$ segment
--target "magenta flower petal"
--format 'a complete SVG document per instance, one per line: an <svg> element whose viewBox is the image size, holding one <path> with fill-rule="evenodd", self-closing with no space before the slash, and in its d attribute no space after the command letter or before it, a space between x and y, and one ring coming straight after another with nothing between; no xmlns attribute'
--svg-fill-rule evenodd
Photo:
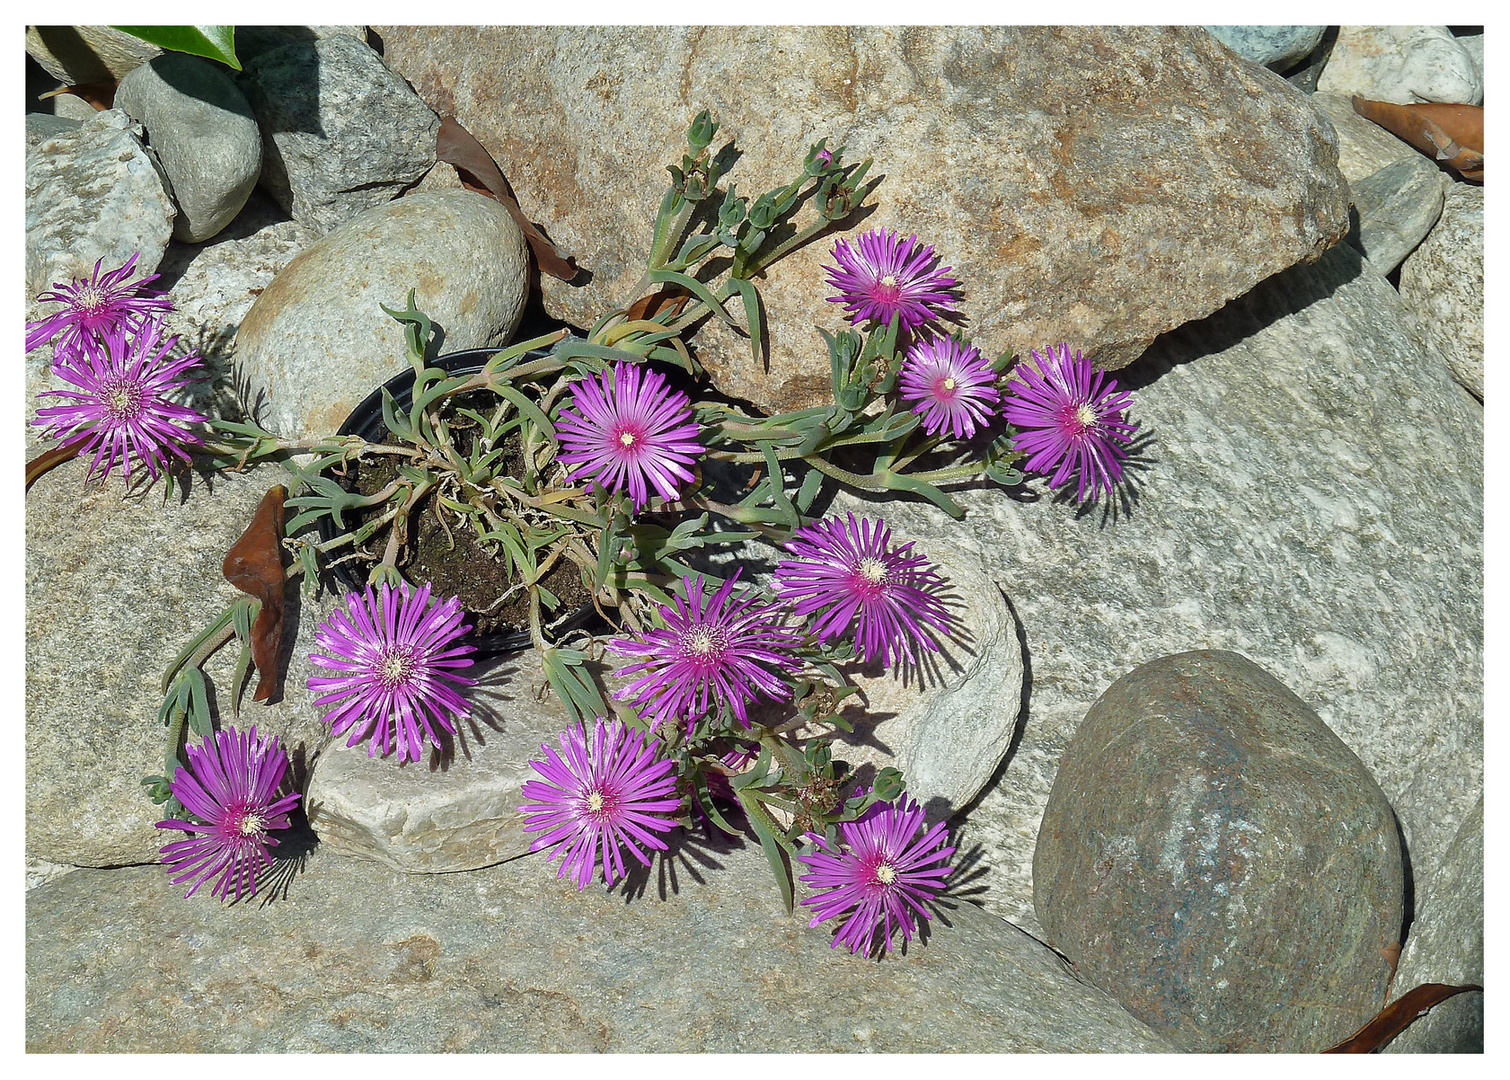
<svg viewBox="0 0 1510 1080"><path fill-rule="evenodd" d="M194 410L171 402L168 395L193 381L176 377L201 361L196 353L174 361L166 356L178 342L177 336L161 342L163 325L154 319L133 332L130 341L120 326L105 330L101 341L86 339L81 350L52 365L52 373L80 390L52 390L39 395L72 399L66 404L38 409L33 424L44 426L45 436L61 439L64 446L78 446L80 455L94 451L87 477L104 481L118 461L127 480L135 458L155 478L170 454L188 462L189 456L181 447L202 444L202 439L183 425L203 422L206 418Z"/></svg>
<svg viewBox="0 0 1510 1080"><path fill-rule="evenodd" d="M605 886L625 876L624 849L643 865L650 866L650 859L640 846L663 851L668 846L655 834L669 831L677 823L663 815L677 811L681 800L675 796L674 762L659 756L657 744L646 741L645 733L616 720L609 724L600 716L595 722L590 748L584 727L578 725L559 734L559 752L542 743L546 761L530 761L531 767L544 779L525 781L521 792L530 801L519 808L526 816L524 831L542 833L531 841L531 852L551 848L547 861L561 857L558 878L569 873L580 891L591 881L595 865L600 865Z"/></svg>
<svg viewBox="0 0 1510 1080"><path fill-rule="evenodd" d="M690 468L703 450L697 439L698 427L685 394L669 390L664 376L638 365L620 361L611 372L574 382L572 404L561 413L556 428L561 445L560 463L573 467L567 480L587 477L610 492L629 491L636 512L648 504L650 487L667 502L678 499L681 484L695 479Z"/></svg>
<svg viewBox="0 0 1510 1080"><path fill-rule="evenodd" d="M162 862L170 868L174 885L193 881L186 898L213 877L212 896L222 899L256 894L256 875L272 863L267 847L278 843L268 832L289 827L288 812L300 802L300 793L276 796L289 762L274 736L259 737L254 726L245 735L231 728L211 735L200 744L187 746L188 767L179 768L168 781L169 789L195 821L172 819L156 822L158 828L179 829L192 835L161 847Z"/></svg>
<svg viewBox="0 0 1510 1080"><path fill-rule="evenodd" d="M996 374L974 346L962 344L952 338L940 336L917 342L908 350L902 365L897 390L903 401L913 404L913 411L920 414L925 432L931 435L942 428L955 438L972 438L978 425L989 425L1001 397L995 386Z"/></svg>
<svg viewBox="0 0 1510 1080"><path fill-rule="evenodd" d="M836 241L833 255L839 266L825 268L829 284L841 293L827 300L843 304L853 324L869 320L887 325L900 318L902 326L912 331L944 313L954 311L955 299L949 291L959 283L947 274L951 267L932 268L938 260L932 247L919 244L915 235L904 240L890 230L877 229L860 236L853 248L844 238Z"/></svg>
<svg viewBox="0 0 1510 1080"><path fill-rule="evenodd" d="M424 584L413 597L405 581L396 590L384 582L380 599L369 585L364 594L347 594L344 610L338 606L316 631L316 641L329 655L312 653L311 663L339 673L330 677L309 677L308 689L323 693L314 704L334 706L323 716L338 736L351 728L350 747L370 736L369 756L386 755L397 745L399 762L419 760L425 743L442 746L437 728L455 734L454 719L470 717L469 708L457 690L476 681L453 672L472 666L474 646L457 642L471 627L463 622L464 614L456 596L429 608L430 584Z"/></svg>
<svg viewBox="0 0 1510 1080"><path fill-rule="evenodd" d="M631 637L611 639L606 648L619 655L641 658L639 662L626 666L617 674L642 677L615 692L616 700L632 700L636 708L649 709L653 727L672 717L691 723L727 702L742 725L749 728L746 706L762 695L776 701L790 698L791 688L784 679L802 666L792 653L801 643L800 635L781 626L780 611L752 592L732 597L738 571L705 600L702 576L683 578L687 598L673 597L676 606L659 608L665 627Z"/></svg>
<svg viewBox="0 0 1510 1080"><path fill-rule="evenodd" d="M793 603L796 614L805 617L818 613L812 628L821 641L839 637L853 628L857 653L865 660L876 659L885 666L894 654L915 661L914 644L936 652L933 630L949 636L952 621L938 594L947 584L923 555L912 554L912 541L892 550L889 529L883 521L849 515L846 521L834 516L800 529L786 547L797 558L781 562L775 571L780 596Z"/></svg>
<svg viewBox="0 0 1510 1080"><path fill-rule="evenodd" d="M135 281L127 281L140 256L138 251L119 269L100 274L103 258L98 261L89 279L76 278L69 284L54 283L53 289L38 296L38 301L64 304L64 309L42 319L27 323L26 352L30 351L58 335L54 351L55 361L78 355L86 343L96 341L110 331L132 332L172 310L171 301L152 290L143 293L142 287L160 276L152 273Z"/></svg>
<svg viewBox="0 0 1510 1080"><path fill-rule="evenodd" d="M953 870L944 863L956 849L941 846L947 832L942 821L923 833L924 812L905 796L896 804L874 803L858 821L838 823L840 846L831 848L824 837L809 832L805 838L817 846L811 853L796 855L810 870L799 879L818 892L800 902L814 910L810 928L830 919L843 918L831 946L848 945L853 953L868 951L877 943L883 952L890 949L893 933L899 930L904 942L910 939L918 915L932 919L924 904L942 890L944 880Z"/></svg>
<svg viewBox="0 0 1510 1080"><path fill-rule="evenodd" d="M1073 476L1078 476L1077 501L1084 502L1088 487L1093 498L1099 492L1109 493L1122 476L1123 447L1130 442L1137 425L1125 421L1125 410L1131 405L1131 394L1117 391L1117 382L1096 369L1076 351L1072 359L1067 344L1062 343L1045 358L1035 350L1031 353L1039 369L1020 364L1014 371L1021 377L1010 382L1002 413L1017 430L1013 438L1013 447L1028 454L1026 468L1040 474L1052 473L1048 483L1057 487Z"/></svg>

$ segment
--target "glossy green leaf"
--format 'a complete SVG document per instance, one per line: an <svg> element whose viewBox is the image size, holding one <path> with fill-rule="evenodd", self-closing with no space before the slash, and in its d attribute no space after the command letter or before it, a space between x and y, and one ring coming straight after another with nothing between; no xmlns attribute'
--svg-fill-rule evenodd
<svg viewBox="0 0 1510 1080"><path fill-rule="evenodd" d="M234 26L113 26L112 28L124 32L163 49L206 58L220 62L239 72L242 66L234 51Z"/></svg>

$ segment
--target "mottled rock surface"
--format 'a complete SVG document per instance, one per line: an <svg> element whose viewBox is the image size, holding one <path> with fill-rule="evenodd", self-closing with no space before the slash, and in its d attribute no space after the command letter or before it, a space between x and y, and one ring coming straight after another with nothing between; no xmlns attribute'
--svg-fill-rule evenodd
<svg viewBox="0 0 1510 1080"><path fill-rule="evenodd" d="M464 875L409 875L316 849L270 903L246 902L227 909L199 894L187 902L159 868L76 872L28 893L27 1049L32 1052L883 1052L1170 1052L1167 1044L1100 991L1076 981L1058 957L1022 932L962 900L934 918L928 942L879 963L829 948L830 934L784 912L757 843L731 850L691 841L627 886L578 892L535 857Z"/></svg>
<svg viewBox="0 0 1510 1080"><path fill-rule="evenodd" d="M1456 381L1481 401L1484 397L1485 362L1484 331L1484 191L1481 186L1457 182L1448 188L1439 222L1401 268L1399 293L1414 314L1414 324L1420 337L1433 341L1446 358L1447 365Z"/></svg>
<svg viewBox="0 0 1510 1080"><path fill-rule="evenodd" d="M1034 905L1051 943L1071 960L1079 973L1187 1051L1199 1052L1316 1052L1348 1036L1383 1007L1391 973L1390 947L1400 942L1404 901L1404 868L1391 806L1360 761L1300 699L1256 664L1235 653L1200 650L1154 660L1121 677L1096 701L1065 750L1043 818L1034 859Z"/></svg>
<svg viewBox="0 0 1510 1080"><path fill-rule="evenodd" d="M494 200L466 191L441 191L414 195L364 212L305 249L278 274L243 319L236 339L237 378L247 384L249 402L269 429L289 438L333 433L372 389L408 366L403 324L383 312L382 306L401 311L413 289L416 304L443 334L440 352L504 344L520 322L527 293L529 262L523 234L504 208Z"/></svg>
<svg viewBox="0 0 1510 1080"><path fill-rule="evenodd" d="M1448 176L1422 155L1388 166L1351 185L1358 221L1348 238L1367 258L1378 273L1388 275L1420 244L1440 218L1445 192L1452 182Z"/></svg>
<svg viewBox="0 0 1510 1080"><path fill-rule="evenodd" d="M1484 986L1485 868L1484 800L1481 796L1473 812L1467 817L1432 877L1417 884L1415 917L1399 964L1391 997L1397 997L1425 982ZM1484 993L1471 991L1440 1003L1385 1047L1391 1053L1483 1053L1484 1044Z"/></svg>
<svg viewBox="0 0 1510 1080"><path fill-rule="evenodd" d="M364 41L343 33L310 41L295 42L261 54L248 64L240 81L262 129L265 154L260 182L296 220L325 233L363 210L385 203L419 180L435 162L435 139L440 120Z"/></svg>
<svg viewBox="0 0 1510 1080"><path fill-rule="evenodd" d="M542 280L546 310L579 326L634 298L670 162L680 161L687 125L704 106L723 124L714 149L732 138L743 153L727 177L749 196L792 178L808 146L821 138L846 147L846 161L874 157L875 210L845 223L844 234L881 226L924 237L963 280L970 331L988 354L1070 340L1107 368L1127 365L1161 332L1207 314L1279 269L1317 256L1347 231L1347 202L1330 129L1283 79L1240 61L1201 29L712 27L700 28L414 28L378 26L387 58L436 111L455 115L495 157L530 217L593 275L586 286ZM775 409L826 402L830 383L819 327L841 325L822 270L834 243L830 235L780 261L762 284L771 334L768 363L753 364L747 344L711 321L698 333L702 360L725 391Z"/></svg>
<svg viewBox="0 0 1510 1080"><path fill-rule="evenodd" d="M1254 25L1234 26L1208 26L1203 27L1225 45L1252 62L1282 73L1302 60L1317 46L1326 30L1325 26Z"/></svg>
<svg viewBox="0 0 1510 1080"><path fill-rule="evenodd" d="M1349 94L1318 92L1309 98L1314 109L1331 123L1338 139L1338 165L1349 185L1354 185L1385 168L1404 161L1412 161L1424 157L1420 152L1379 125L1359 115L1353 108Z"/></svg>
<svg viewBox="0 0 1510 1080"><path fill-rule="evenodd" d="M1412 337L1405 308L1392 287L1344 244L1313 267L1292 268L1218 315L1166 337L1124 377L1132 383L1143 440L1131 466L1132 494L1114 515L1032 496L1044 489L1036 482L1015 498L998 490L960 491L967 525L1010 595L1023 625L1030 688L1021 741L962 826L962 842L981 846L985 903L1034 933L1028 864L1058 758L1088 707L1125 670L1161 655L1192 649L1225 649L1248 656L1297 692L1365 763L1402 819L1417 879L1430 875L1481 790L1483 771L1483 410L1453 382L1438 351ZM911 528L899 502L886 511Z"/></svg>
<svg viewBox="0 0 1510 1080"><path fill-rule="evenodd" d="M245 528L265 490L283 477L281 469L217 477L208 484L196 477L186 501L176 495L164 505L161 482L143 496L125 501L119 475L102 485L83 486L86 461L72 460L40 478L26 498L26 651L26 849L29 856L51 862L101 866L154 860L165 835L153 825L163 814L145 797L141 777L162 773L167 731L156 715L162 700L161 676L180 649L240 594L219 573L224 555ZM250 688L243 699L243 722L278 735L295 758L297 774L328 739L302 683L310 668L296 659L287 673L277 705L252 704ZM283 655L301 658L310 650L321 603L291 598ZM236 656L232 643L206 666L221 721L231 720L230 682Z"/></svg>
<svg viewBox="0 0 1510 1080"><path fill-rule="evenodd" d="M1342 26L1317 86L1324 91L1404 104L1424 102L1479 104L1483 101L1483 81L1469 52L1456 40L1446 26Z"/></svg>
<svg viewBox="0 0 1510 1080"><path fill-rule="evenodd" d="M123 110L102 111L73 129L40 142L26 155L26 290L30 298L55 283L89 275L101 257L107 268L118 267L139 250L138 273L148 273L158 265L172 232L176 210L169 195L167 181L140 141L140 129Z"/></svg>
<svg viewBox="0 0 1510 1080"><path fill-rule="evenodd" d="M120 81L114 103L143 125L149 142L171 184L171 192L179 212L174 228L174 238L188 242L205 241L230 223L244 205L259 177L262 157L262 137L249 105L224 66L192 56L173 52L142 65Z"/></svg>

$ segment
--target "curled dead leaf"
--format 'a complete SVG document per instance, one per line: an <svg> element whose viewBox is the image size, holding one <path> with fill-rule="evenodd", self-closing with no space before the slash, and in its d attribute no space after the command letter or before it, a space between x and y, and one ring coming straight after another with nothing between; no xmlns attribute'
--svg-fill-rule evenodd
<svg viewBox="0 0 1510 1080"><path fill-rule="evenodd" d="M1465 179L1483 181L1483 106L1438 103L1402 104L1365 99L1354 95L1352 101L1353 111L1389 131L1435 160L1445 162Z"/></svg>
<svg viewBox="0 0 1510 1080"><path fill-rule="evenodd" d="M282 563L285 488L280 485L272 488L263 497L248 528L228 552L222 566L223 576L238 589L261 601L260 611L251 628L251 652L259 677L253 700L262 702L272 697L280 678L279 661L284 613L284 571Z"/></svg>
<svg viewBox="0 0 1510 1080"><path fill-rule="evenodd" d="M1350 1037L1327 1049L1322 1053L1374 1053L1437 1004L1460 993L1483 990L1480 985L1451 985L1436 983L1429 983L1418 986L1388 1005Z"/></svg>

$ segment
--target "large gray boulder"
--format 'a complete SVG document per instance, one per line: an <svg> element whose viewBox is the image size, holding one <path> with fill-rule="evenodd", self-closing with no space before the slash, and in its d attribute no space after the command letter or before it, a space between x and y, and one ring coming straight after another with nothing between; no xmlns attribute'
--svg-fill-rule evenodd
<svg viewBox="0 0 1510 1080"><path fill-rule="evenodd" d="M1476 800L1483 784L1483 425L1481 408L1452 381L1438 351L1414 338L1396 291L1347 245L1315 264L1281 274L1216 316L1166 337L1126 377L1137 392L1131 416L1142 424L1143 448L1129 470L1133 483L1126 503L1079 513L1062 501L1014 499L999 491L961 491L969 527L1007 589L1023 624L1031 686L1021 742L962 826L963 843L981 843L987 904L1032 932L1029 860L1058 760L1086 709L1124 672L1159 655L1196 648L1240 651L1293 689L1369 768L1401 819L1415 878L1429 877Z"/></svg>
<svg viewBox="0 0 1510 1080"><path fill-rule="evenodd" d="M593 275L587 284L541 281L547 311L579 326L634 298L670 163L681 161L687 124L706 106L723 125L713 149L732 138L743 154L728 176L749 197L794 177L810 143L846 146L846 161L874 158L875 210L844 223L843 236L882 225L930 242L964 284L969 331L990 355L1068 340L1108 368L1127 365L1161 332L1208 314L1281 268L1315 257L1347 232L1347 192L1335 165L1335 137L1302 95L1277 76L1242 62L1201 29L826 27L382 28L385 57L438 112L453 114L495 157L528 215ZM723 391L772 409L827 403L830 379L818 327L842 325L822 269L833 247L833 233L780 261L761 284L771 332L768 363L754 364L747 344L711 321L699 332L700 356Z"/></svg>
<svg viewBox="0 0 1510 1080"><path fill-rule="evenodd" d="M950 900L930 925L928 939L878 963L830 947L830 932L784 912L758 844L746 839L733 849L689 838L626 886L575 891L537 856L469 874L410 875L322 850L283 866L281 887L266 900L226 907L201 894L186 902L161 867L74 872L28 893L27 1048L32 1052L786 1052L975 1053L1169 1052L1170 1046L1101 992L1076 980L1062 960L1030 937L964 899Z"/></svg>
<svg viewBox="0 0 1510 1080"><path fill-rule="evenodd" d="M1319 90L1405 104L1431 102L1479 104L1483 101L1483 78L1469 51L1454 38L1447 26L1342 26L1317 84Z"/></svg>
<svg viewBox="0 0 1510 1080"><path fill-rule="evenodd" d="M1033 857L1035 908L1053 944L1089 979L1184 1049L1194 1052L1317 1052L1350 1035L1383 1006L1401 933L1405 886L1402 854L1390 805L1359 760L1299 698L1260 667L1236 653L1208 650L1158 658L1121 677L1091 708L1062 756Z"/></svg>
<svg viewBox="0 0 1510 1080"><path fill-rule="evenodd" d="M1415 327L1421 340L1434 342L1443 354L1454 379L1482 402L1485 388L1484 307L1484 191L1481 186L1455 182L1447 190L1440 219L1422 243L1403 263L1400 275L1400 295L1413 313Z"/></svg>

